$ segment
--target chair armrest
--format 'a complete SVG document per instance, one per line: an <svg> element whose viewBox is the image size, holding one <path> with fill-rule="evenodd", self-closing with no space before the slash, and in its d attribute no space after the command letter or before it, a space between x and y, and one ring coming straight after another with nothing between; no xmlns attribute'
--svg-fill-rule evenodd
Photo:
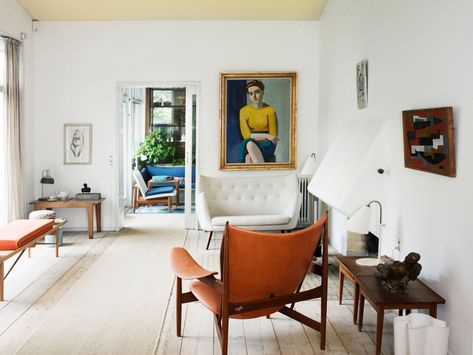
<svg viewBox="0 0 473 355"><path fill-rule="evenodd" d="M204 192L200 192L197 196L196 201L196 214L200 225L202 229L208 231L212 231L213 229L211 222L211 218L208 207Z"/></svg>
<svg viewBox="0 0 473 355"><path fill-rule="evenodd" d="M185 279L197 279L206 277L217 274L217 272L210 271L205 269L200 266L184 248L176 247L171 250L171 266L176 275L180 278Z"/></svg>
<svg viewBox="0 0 473 355"><path fill-rule="evenodd" d="M287 204L286 213L291 218L289 224L289 228L292 229L296 227L302 203L302 195L299 191L296 196Z"/></svg>

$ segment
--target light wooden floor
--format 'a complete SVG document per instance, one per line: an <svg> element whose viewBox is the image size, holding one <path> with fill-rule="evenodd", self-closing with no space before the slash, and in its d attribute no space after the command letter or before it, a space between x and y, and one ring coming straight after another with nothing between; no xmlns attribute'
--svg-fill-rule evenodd
<svg viewBox="0 0 473 355"><path fill-rule="evenodd" d="M170 269L168 258L170 247L184 245L204 266L215 267L218 259L219 235L213 242L209 251L205 251L206 233L183 230L183 215L171 215L134 215L126 219L127 228L118 233L97 233L92 241L84 233L65 233L65 245L60 248L60 258L54 258L54 248L39 246L33 249L31 258L23 257L6 280L5 289L6 300L0 303L0 354L220 354L218 340L214 331L211 313L198 303L184 306L183 319L184 326L182 339L175 336L175 310L173 288L174 278ZM230 354L374 354L375 313L369 305L365 306L365 330L360 333L352 322L352 287L346 282L344 305L337 305L338 279L335 262L330 269L327 348L325 352L320 352L318 333L276 313L270 319L262 318L242 321L230 320ZM392 319L395 313L389 313L386 317L383 339L383 354L393 354ZM299 305L300 310L309 313L319 310L316 300ZM305 282L318 282L314 277Z"/></svg>

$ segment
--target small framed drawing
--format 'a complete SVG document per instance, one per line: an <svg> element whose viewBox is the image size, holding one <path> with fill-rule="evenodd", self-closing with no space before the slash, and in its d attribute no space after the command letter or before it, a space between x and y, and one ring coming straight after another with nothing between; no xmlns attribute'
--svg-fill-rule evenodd
<svg viewBox="0 0 473 355"><path fill-rule="evenodd" d="M296 129L296 72L227 72L220 74L220 86L221 137L220 170L250 170L295 169Z"/></svg>
<svg viewBox="0 0 473 355"><path fill-rule="evenodd" d="M367 107L368 101L368 60L364 60L356 64L356 75L357 93L357 97L358 109L362 109Z"/></svg>
<svg viewBox="0 0 473 355"><path fill-rule="evenodd" d="M64 124L64 164L91 164L92 133L92 124Z"/></svg>
<svg viewBox="0 0 473 355"><path fill-rule="evenodd" d="M442 107L440 108L435 108L411 110L402 112L403 120L404 154L405 167L447 176L452 177L456 177L453 124L453 112L452 107Z"/></svg>

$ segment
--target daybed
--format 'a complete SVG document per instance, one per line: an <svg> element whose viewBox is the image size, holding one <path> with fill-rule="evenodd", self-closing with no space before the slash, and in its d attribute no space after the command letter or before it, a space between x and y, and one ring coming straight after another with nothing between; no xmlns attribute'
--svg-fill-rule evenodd
<svg viewBox="0 0 473 355"><path fill-rule="evenodd" d="M210 232L207 246L208 250L213 231L223 231L227 221L233 225L252 230L278 230L283 231L295 229L302 201L302 195L299 190L297 178L295 174L281 176L227 177L216 177L200 176L200 182L198 194L196 200L196 211L200 226L204 230Z"/></svg>

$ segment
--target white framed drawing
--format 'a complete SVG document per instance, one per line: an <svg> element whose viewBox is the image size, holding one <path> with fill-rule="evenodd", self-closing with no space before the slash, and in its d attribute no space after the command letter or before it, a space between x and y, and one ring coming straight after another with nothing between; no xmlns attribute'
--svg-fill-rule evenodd
<svg viewBox="0 0 473 355"><path fill-rule="evenodd" d="M364 60L356 64L356 75L357 95L358 109L362 109L367 107L368 101L368 60Z"/></svg>
<svg viewBox="0 0 473 355"><path fill-rule="evenodd" d="M92 138L92 124L64 124L64 164L91 164Z"/></svg>

